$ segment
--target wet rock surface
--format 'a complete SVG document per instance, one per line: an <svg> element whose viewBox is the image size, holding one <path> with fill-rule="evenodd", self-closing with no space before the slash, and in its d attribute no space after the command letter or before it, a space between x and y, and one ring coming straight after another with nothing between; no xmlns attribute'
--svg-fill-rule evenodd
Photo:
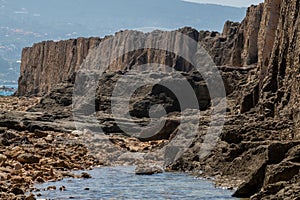
<svg viewBox="0 0 300 200"><path fill-rule="evenodd" d="M141 165L137 166L135 170L135 174L140 175L151 175L161 173L163 173L163 171L162 167L161 167L154 165L150 166L152 165Z"/></svg>

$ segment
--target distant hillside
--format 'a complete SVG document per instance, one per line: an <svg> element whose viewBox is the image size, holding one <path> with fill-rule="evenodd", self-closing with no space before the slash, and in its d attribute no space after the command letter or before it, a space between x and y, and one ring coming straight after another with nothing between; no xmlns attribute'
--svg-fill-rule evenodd
<svg viewBox="0 0 300 200"><path fill-rule="evenodd" d="M20 59L21 49L26 46L30 46L34 43L44 40L57 40L71 38L75 38L81 36L103 36L108 35L123 29L134 29L144 27L155 27L169 29L175 29L185 26L190 26L200 30L221 30L225 20L241 21L246 13L245 8L238 8L206 4L200 4L184 2L179 0L112 0L108 1L90 0L53 0L49 1L43 0L0 0L0 60L6 60L0 63L0 82L8 80L16 80L19 75L19 65L15 62ZM4 72L6 78L3 80Z"/></svg>

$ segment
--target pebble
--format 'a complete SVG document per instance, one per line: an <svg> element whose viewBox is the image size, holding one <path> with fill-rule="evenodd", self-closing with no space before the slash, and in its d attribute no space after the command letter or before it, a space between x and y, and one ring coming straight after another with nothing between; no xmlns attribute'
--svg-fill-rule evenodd
<svg viewBox="0 0 300 200"><path fill-rule="evenodd" d="M17 187L15 187L11 190L11 194L12 193L16 195L23 195L24 193L25 192L21 189Z"/></svg>
<svg viewBox="0 0 300 200"><path fill-rule="evenodd" d="M44 183L46 181L41 177L40 176L36 178L35 181L39 183Z"/></svg>
<svg viewBox="0 0 300 200"><path fill-rule="evenodd" d="M56 186L50 186L46 188L48 189L46 190L56 190Z"/></svg>
<svg viewBox="0 0 300 200"><path fill-rule="evenodd" d="M83 172L80 177L83 178L85 178L88 179L93 177L89 174L85 172Z"/></svg>
<svg viewBox="0 0 300 200"><path fill-rule="evenodd" d="M66 187L64 186L62 186L58 189L61 191L65 191L66 189Z"/></svg>
<svg viewBox="0 0 300 200"><path fill-rule="evenodd" d="M31 194L26 197L25 200L36 200L35 196L31 193Z"/></svg>
<svg viewBox="0 0 300 200"><path fill-rule="evenodd" d="M28 153L24 153L26 154L22 154L17 157L17 159L20 163L24 164L29 163L27 164L39 163L39 159L40 160L37 156L33 156L35 155Z"/></svg>
<svg viewBox="0 0 300 200"><path fill-rule="evenodd" d="M15 170L19 170L22 169L22 164L18 162L18 163L15 164L14 167Z"/></svg>
<svg viewBox="0 0 300 200"><path fill-rule="evenodd" d="M7 160L7 156L6 156L2 154L0 154L0 166L2 166L5 162Z"/></svg>

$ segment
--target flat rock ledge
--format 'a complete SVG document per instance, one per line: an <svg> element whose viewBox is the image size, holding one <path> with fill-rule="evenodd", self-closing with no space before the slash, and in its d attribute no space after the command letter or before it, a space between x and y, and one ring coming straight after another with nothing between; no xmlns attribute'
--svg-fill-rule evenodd
<svg viewBox="0 0 300 200"><path fill-rule="evenodd" d="M164 171L162 167L157 165L138 165L135 170L135 174L138 175L150 175L157 174L165 172Z"/></svg>

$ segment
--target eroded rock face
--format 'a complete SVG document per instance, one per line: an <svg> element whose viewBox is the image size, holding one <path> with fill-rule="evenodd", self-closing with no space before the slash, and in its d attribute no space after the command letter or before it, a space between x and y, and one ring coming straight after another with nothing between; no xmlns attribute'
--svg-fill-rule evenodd
<svg viewBox="0 0 300 200"><path fill-rule="evenodd" d="M199 155L203 138L208 128L210 120L209 116L204 114L201 120L201 127L189 149L175 162L170 165L168 169L201 172L203 176L208 177L214 176L220 185L234 187L239 187L234 196L256 199L292 199L298 197L299 188L300 110L300 72L299 68L300 64L299 13L299 1L279 0L266 0L264 4L253 6L248 9L246 18L241 23L225 22L223 33L199 31L189 28L179 30L204 46L218 65L228 65L222 68L224 80L229 80L226 86L228 106L227 110L228 116L220 140L214 150L207 157L200 159ZM42 54L38 49L49 44L45 42L24 50L23 55L19 95L38 95L52 91L41 100L41 102L30 111L49 111L50 115L38 113L27 113L33 120L27 120L25 124L20 123L23 113L13 114L2 114L0 125L8 128L38 130L45 128L56 130L63 126L52 118L57 118L59 110L66 110L64 118L69 118L70 112L70 101L72 89L72 80L53 87L56 84L71 78L82 60L69 65L57 65L59 56L54 54L48 59L42 59L44 63L34 64ZM110 107L109 97L119 76L124 75L125 71L145 63L154 62L165 64L180 71L191 72L191 65L180 58L166 52L141 49L127 54L113 61L106 69L106 75L101 78L99 87L104 94L97 93L96 103L97 118L106 134L123 134L109 113ZM147 124L148 105L163 103L171 108L169 119L176 119L177 106L176 101L163 87L158 86L152 89L145 87L138 90L132 99L131 112L137 123L143 125ZM138 139L132 141L123 135L111 140L121 148L128 149L133 152L143 151L150 148L147 144L153 140L171 139L177 125L173 123L155 138L148 138L138 147L129 146L133 143L140 143ZM117 33L112 41L126 41L132 34L143 39L139 42L162 42L151 38L148 34L132 31L127 31L123 33ZM47 73L54 77L61 68L68 71L59 79L44 81L41 72ZM202 92L205 102L209 101L205 87L200 80L191 82L194 88L202 87L198 94ZM13 135L7 133L1 142L9 147L11 142L22 138L13 139ZM136 156L128 155L122 155L123 159L133 164ZM109 43L103 50L116 47L114 43ZM44 123L40 119L52 120L56 123ZM43 66L54 66L55 72ZM130 120L122 119L122 123L129 124ZM55 112L51 114L51 107L57 107ZM66 42L55 43L58 47ZM163 32L164 37L168 36L168 32ZM35 90L37 85L41 86L39 90ZM31 64L38 67L34 70ZM30 61L28 57L32 57L34 61ZM80 47L73 46L75 50ZM192 79L192 74L187 76ZM210 106L204 106L204 110Z"/></svg>
<svg viewBox="0 0 300 200"><path fill-rule="evenodd" d="M97 38L79 38L56 42L52 41L48 41L36 44L32 47L23 49L22 54L19 84L17 94L19 96L25 96L36 95L40 96L47 93L57 84L70 79L74 76L74 72L79 68L89 51L100 43L101 39Z"/></svg>
<svg viewBox="0 0 300 200"><path fill-rule="evenodd" d="M264 10L262 18L261 24L264 28L260 29L259 33L258 42L259 49L258 54L259 58L258 62L258 66L259 66L261 71L260 78L261 79L265 78L266 74L266 69L269 64L275 40L276 33L279 19L280 15L280 8L282 0L266 0L264 4Z"/></svg>
<svg viewBox="0 0 300 200"><path fill-rule="evenodd" d="M115 34L115 36L109 36L103 39L97 38L81 38L57 42L49 41L36 44L29 48L24 48L22 54L21 72L19 80L19 87L17 93L18 96L41 96L50 92L55 85L66 81L74 81L76 74L89 52L101 43L101 45L97 51L101 53L102 58L109 60L108 65L102 67L104 71L111 72L133 68L137 66L149 63L159 63L176 69L182 71L191 71L191 64L178 56L166 51L149 49L140 49L139 46L156 45L164 42L164 38L168 38L171 32L166 32L158 31L161 37L155 37L155 34L146 34L136 31L122 31ZM197 41L198 37L198 33L195 29L189 28L183 28L178 31L188 36ZM121 44L124 44L124 54L118 58L118 52L114 52ZM195 54L194 48L191 48L190 56ZM88 68L91 66L83 66ZM107 42L102 42L106 40ZM90 65L90 63L85 64Z"/></svg>
<svg viewBox="0 0 300 200"><path fill-rule="evenodd" d="M266 76L262 81L261 87L262 87L261 97L262 111L268 115L281 118L283 117L287 117L293 120L299 125L299 85L300 81L299 72L299 60L300 46L298 30L300 25L299 18L299 10L298 6L299 2L282 1L280 16L278 23L276 35L270 61L266 68ZM295 131L299 135L299 129ZM271 104L267 102L275 102Z"/></svg>
<svg viewBox="0 0 300 200"><path fill-rule="evenodd" d="M187 151L186 155L170 167L173 169L186 169L198 171L202 170L204 175L215 176L221 179L220 184L232 183L228 186L240 185L235 193L236 197L251 197L251 199L292 199L299 195L299 90L299 55L300 51L299 34L299 1L276 0L272 1L267 0L264 4L262 19L258 36L258 68L249 74L248 81L241 90L240 115L230 115L221 135L221 140L213 152L206 158L200 160L195 157L196 153L200 151L200 147L196 145ZM228 27L224 32L230 32Z"/></svg>
<svg viewBox="0 0 300 200"><path fill-rule="evenodd" d="M129 70L134 69L141 70L141 65L152 63L158 63L180 71L187 72L192 71L193 65L183 58L171 52L155 49L141 49L140 46L165 46L175 50L182 49L182 38L178 38L172 44L166 38L172 37L172 32L156 31L149 33L144 33L130 30L118 32L113 36L109 36L102 39L98 38L81 38L57 42L49 41L36 44L29 48L24 48L22 55L21 72L19 80L18 96L41 96L49 93L55 85L67 81L74 81L76 73L89 53L93 56L92 51L98 46L97 52L108 61L105 66L101 66L101 70L108 72L116 72L120 70ZM182 33L197 42L207 50L217 66L226 65L236 67L241 67L257 63L258 59L258 36L262 14L263 4L248 9L247 16L242 23L225 22L223 33L199 31L188 27L177 30L177 32ZM195 46L189 46L184 54L191 56L197 54ZM88 69L92 66L93 62L87 62L83 67ZM115 52L121 43L124 47L120 52ZM170 71L170 69L164 69L164 71Z"/></svg>
<svg viewBox="0 0 300 200"><path fill-rule="evenodd" d="M226 65L240 67L247 66L252 64L256 64L258 60L258 35L260 28L264 7L263 4L256 6L252 6L247 10L247 14L244 20L240 23L228 21L225 23L222 34L215 32L201 31L199 41L210 53L217 65Z"/></svg>

